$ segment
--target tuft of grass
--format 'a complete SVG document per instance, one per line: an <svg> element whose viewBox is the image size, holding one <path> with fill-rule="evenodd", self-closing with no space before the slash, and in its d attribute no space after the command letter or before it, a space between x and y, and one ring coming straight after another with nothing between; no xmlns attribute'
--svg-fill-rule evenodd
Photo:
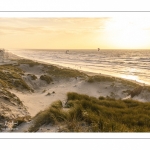
<svg viewBox="0 0 150 150"><path fill-rule="evenodd" d="M53 103L52 106L43 111L39 112L34 118L34 122L33 127L32 125L29 129L29 132L35 132L39 130L39 127L45 124L47 124L56 125L59 121L59 123L64 122L67 118L66 111L65 113L62 109L62 105L61 101L57 101Z"/></svg>
<svg viewBox="0 0 150 150"><path fill-rule="evenodd" d="M99 100L105 100L105 97L101 96L100 95Z"/></svg>
<svg viewBox="0 0 150 150"><path fill-rule="evenodd" d="M42 75L41 74L40 79L46 81L47 84L51 83L53 80L50 76L46 75Z"/></svg>
<svg viewBox="0 0 150 150"><path fill-rule="evenodd" d="M36 80L37 78L37 76L33 74L28 74L28 76L30 76L32 80Z"/></svg>
<svg viewBox="0 0 150 150"><path fill-rule="evenodd" d="M30 88L24 80L14 80L13 86L14 86L18 89L20 90L20 87L22 89L26 89L26 90L34 92L32 91L34 90Z"/></svg>
<svg viewBox="0 0 150 150"><path fill-rule="evenodd" d="M132 91L128 94L132 96L130 97L133 98L135 96L140 94L143 88L144 87L140 86L137 87Z"/></svg>
<svg viewBox="0 0 150 150"><path fill-rule="evenodd" d="M55 108L58 109L56 108L61 109L63 106L61 101L60 101L56 101L52 103L51 107Z"/></svg>

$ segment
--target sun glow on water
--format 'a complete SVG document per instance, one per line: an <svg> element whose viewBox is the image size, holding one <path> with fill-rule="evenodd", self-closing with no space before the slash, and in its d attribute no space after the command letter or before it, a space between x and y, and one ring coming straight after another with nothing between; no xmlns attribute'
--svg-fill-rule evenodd
<svg viewBox="0 0 150 150"><path fill-rule="evenodd" d="M121 79L122 78L130 80L141 83L142 83L144 82L140 80L138 76L132 75L121 75Z"/></svg>

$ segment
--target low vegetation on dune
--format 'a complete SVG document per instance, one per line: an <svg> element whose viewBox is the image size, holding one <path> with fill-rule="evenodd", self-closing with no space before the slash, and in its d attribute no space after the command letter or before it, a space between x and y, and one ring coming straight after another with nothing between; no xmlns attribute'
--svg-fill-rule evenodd
<svg viewBox="0 0 150 150"><path fill-rule="evenodd" d="M87 75L77 70L70 69L66 68L58 68L60 67L49 65L51 66L46 67L46 71L48 74L57 78L71 78L76 77L74 78L78 77L85 78L87 77Z"/></svg>
<svg viewBox="0 0 150 150"><path fill-rule="evenodd" d="M138 87L139 85L140 84L126 79L120 78L118 78L118 81L124 85L135 87Z"/></svg>
<svg viewBox="0 0 150 150"><path fill-rule="evenodd" d="M40 79L43 80L48 84L52 82L53 80L50 76L46 75L42 75L41 74Z"/></svg>
<svg viewBox="0 0 150 150"><path fill-rule="evenodd" d="M96 82L118 82L123 84L124 85L135 87L138 87L140 85L138 83L131 81L126 79L126 80L122 78L113 77L109 76L101 75L96 75L94 76L89 76L87 80L89 83Z"/></svg>
<svg viewBox="0 0 150 150"><path fill-rule="evenodd" d="M143 88L144 87L140 86L137 87L132 91L128 94L132 96L130 97L133 98L135 96L140 94Z"/></svg>
<svg viewBox="0 0 150 150"><path fill-rule="evenodd" d="M27 64L31 67L36 66L34 65L39 65L40 63L30 60L26 59L19 59L18 61L17 59L18 65L23 64Z"/></svg>
<svg viewBox="0 0 150 150"><path fill-rule="evenodd" d="M23 79L22 77L24 74L24 72L19 68L15 66L11 65L1 65L0 68L0 86L4 88L10 88L10 89L14 88L18 90L25 90L32 91L32 90Z"/></svg>
<svg viewBox="0 0 150 150"><path fill-rule="evenodd" d="M0 98L5 100L6 101L13 103L11 104L19 105L23 105L22 101L14 94L5 89L0 89Z"/></svg>
<svg viewBox="0 0 150 150"><path fill-rule="evenodd" d="M143 89L148 91L149 93L150 91L150 86L144 86Z"/></svg>
<svg viewBox="0 0 150 150"><path fill-rule="evenodd" d="M38 131L41 126L46 125L56 126L60 128L58 132L150 132L150 103L148 102L144 103L133 100L118 100L102 97L98 99L94 97L90 97L87 95L83 95L75 93L68 93L68 98L64 108L61 101L57 101L52 104L49 108L37 114L34 119L34 124L30 127L29 131L34 132Z"/></svg>
<svg viewBox="0 0 150 150"><path fill-rule="evenodd" d="M88 77L88 80L87 81L91 83L93 82L97 82L108 81L112 82L115 81L115 77L110 77L102 75L94 75L96 76L92 76Z"/></svg>
<svg viewBox="0 0 150 150"><path fill-rule="evenodd" d="M21 60L17 60L18 64L18 65L23 64L27 64L31 67L33 67L37 65L42 65L43 67L42 71L43 71L44 74L45 72L45 78L44 76L40 77L44 79L44 77L47 81L46 76L49 76L54 79L60 79L75 78L79 77L85 79L88 77L85 73L81 72L80 71L69 68L62 68L52 65L42 64L31 60L23 59L19 59Z"/></svg>
<svg viewBox="0 0 150 150"><path fill-rule="evenodd" d="M5 130L5 122L7 121L9 122L13 120L14 121L18 123L17 125L21 124L20 123L28 121L30 118L31 120L31 118L27 110L20 99L14 94L10 92L4 88L1 88L0 91L0 131Z"/></svg>
<svg viewBox="0 0 150 150"><path fill-rule="evenodd" d="M37 76L33 74L28 74L27 73L28 77L29 75L32 80L36 80L37 78Z"/></svg>

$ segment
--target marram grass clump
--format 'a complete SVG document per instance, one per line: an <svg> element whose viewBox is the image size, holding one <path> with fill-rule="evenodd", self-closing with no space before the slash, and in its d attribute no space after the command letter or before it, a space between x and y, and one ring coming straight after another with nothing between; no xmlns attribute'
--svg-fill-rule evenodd
<svg viewBox="0 0 150 150"><path fill-rule="evenodd" d="M43 111L36 115L33 126L31 127L29 131L32 132L36 132L43 125L52 124L50 125L55 126L59 127L58 133L59 132L149 132L150 130L150 103L148 102L144 103L133 100L119 100L103 98L101 97L98 99L94 97L91 97L87 95L83 95L75 93L69 93L67 94L68 98L64 108L61 101L57 101L52 104L49 108Z"/></svg>
<svg viewBox="0 0 150 150"><path fill-rule="evenodd" d="M46 75L42 75L41 74L40 79L43 80L48 84L52 82L53 80L50 76Z"/></svg>
<svg viewBox="0 0 150 150"><path fill-rule="evenodd" d="M37 78L37 76L33 74L28 74L28 75L31 79L32 80L36 80Z"/></svg>

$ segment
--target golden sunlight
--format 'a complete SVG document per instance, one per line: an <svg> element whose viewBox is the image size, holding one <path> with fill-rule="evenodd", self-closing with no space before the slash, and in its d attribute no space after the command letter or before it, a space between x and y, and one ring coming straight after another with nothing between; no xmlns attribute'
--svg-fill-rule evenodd
<svg viewBox="0 0 150 150"><path fill-rule="evenodd" d="M130 17L125 17L121 18L114 18L107 24L106 29L108 33L109 31L110 40L113 45L117 47L130 48L128 49L137 48L146 48L148 47L149 39L149 29L148 31L150 25L150 21L149 20L144 18Z"/></svg>
<svg viewBox="0 0 150 150"><path fill-rule="evenodd" d="M138 16L128 16L92 18L14 18L0 18L0 43L1 47L8 48L16 48L51 49L64 49L68 48L73 49L94 49L101 46L101 49L149 49L150 47L150 17Z"/></svg>
<svg viewBox="0 0 150 150"><path fill-rule="evenodd" d="M137 81L139 81L138 77L134 75L123 75L120 77L127 79Z"/></svg>

